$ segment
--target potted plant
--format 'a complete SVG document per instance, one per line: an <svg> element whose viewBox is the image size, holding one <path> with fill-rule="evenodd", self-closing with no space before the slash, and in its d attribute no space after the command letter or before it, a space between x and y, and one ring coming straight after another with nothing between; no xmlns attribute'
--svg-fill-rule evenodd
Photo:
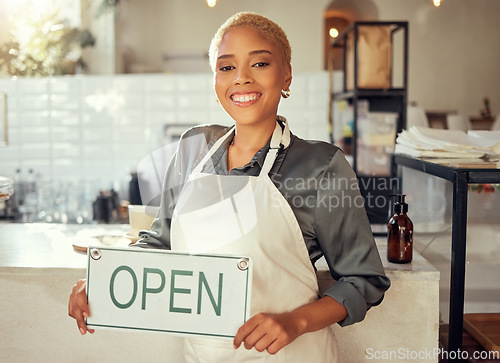
<svg viewBox="0 0 500 363"><path fill-rule="evenodd" d="M86 65L82 57L82 49L95 45L95 39L90 31L70 26L66 21L60 19L57 11L47 14L43 14L37 18L27 18L15 25L11 32L12 40L0 46L0 76L46 76L68 74L73 74L78 66L85 70Z"/></svg>

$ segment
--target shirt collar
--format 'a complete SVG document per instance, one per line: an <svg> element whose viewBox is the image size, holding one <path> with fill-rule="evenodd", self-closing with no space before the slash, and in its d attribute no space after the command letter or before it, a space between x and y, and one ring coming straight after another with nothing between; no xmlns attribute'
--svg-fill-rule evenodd
<svg viewBox="0 0 500 363"><path fill-rule="evenodd" d="M234 130L231 135L223 142L221 146L212 156L213 167L208 168L206 164L202 172L214 172L218 174L228 174L227 157L227 152L235 134ZM260 149L245 166L234 169L244 172L250 168L254 167L256 162L258 165L260 170L264 164L265 158L270 147L271 136L265 146ZM227 133L232 126L230 126L220 130L219 132L214 134L208 145L209 150L215 143L220 138ZM277 116L277 121L282 122L286 122L285 118L281 116Z"/></svg>

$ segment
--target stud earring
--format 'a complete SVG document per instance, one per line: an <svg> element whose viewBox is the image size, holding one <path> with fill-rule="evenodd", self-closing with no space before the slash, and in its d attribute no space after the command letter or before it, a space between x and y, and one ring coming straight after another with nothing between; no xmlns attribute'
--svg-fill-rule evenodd
<svg viewBox="0 0 500 363"><path fill-rule="evenodd" d="M290 95L290 89L285 89L287 90L282 90L281 92L281 96L285 99L289 97Z"/></svg>

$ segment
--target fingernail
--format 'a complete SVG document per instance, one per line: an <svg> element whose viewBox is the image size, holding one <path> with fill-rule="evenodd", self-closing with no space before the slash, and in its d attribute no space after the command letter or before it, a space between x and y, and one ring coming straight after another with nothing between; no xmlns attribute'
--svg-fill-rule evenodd
<svg viewBox="0 0 500 363"><path fill-rule="evenodd" d="M79 329L81 334L84 335L85 335L85 330L82 328Z"/></svg>
<svg viewBox="0 0 500 363"><path fill-rule="evenodd" d="M88 316L89 315L85 312L82 313L84 314L82 314L84 318L87 318Z"/></svg>

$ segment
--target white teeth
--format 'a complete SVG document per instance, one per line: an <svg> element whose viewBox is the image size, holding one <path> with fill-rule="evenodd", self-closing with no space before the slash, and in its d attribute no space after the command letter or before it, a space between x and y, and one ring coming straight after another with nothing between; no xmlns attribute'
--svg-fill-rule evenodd
<svg viewBox="0 0 500 363"><path fill-rule="evenodd" d="M247 102L255 100L257 97L257 95L236 95L232 97L235 102Z"/></svg>

